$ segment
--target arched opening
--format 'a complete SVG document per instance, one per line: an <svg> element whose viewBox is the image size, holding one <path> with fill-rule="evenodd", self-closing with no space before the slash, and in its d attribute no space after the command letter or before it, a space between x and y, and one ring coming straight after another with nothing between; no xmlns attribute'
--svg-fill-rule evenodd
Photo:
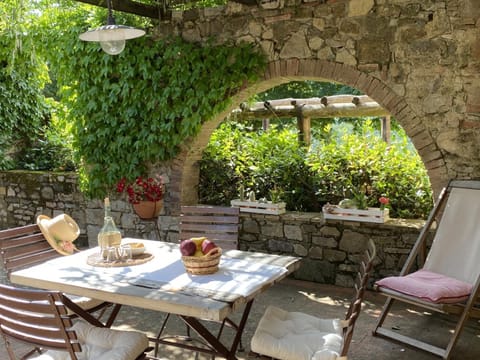
<svg viewBox="0 0 480 360"><path fill-rule="evenodd" d="M175 192L179 194L179 204L193 204L197 202L197 190L199 174L198 162L201 158L203 150L206 146L212 133L230 112L240 103L246 100L252 95L287 82L306 80L340 82L351 87L358 89L377 102L394 116L410 138L421 158L428 172L434 195L438 195L441 189L446 183L446 166L440 151L426 128L410 107L405 99L394 92L381 81L348 65L320 60L309 60L289 59L276 61L269 63L262 79L257 83L242 90L232 98L232 106L217 116L204 124L199 135L183 148L172 170L172 178L176 180L177 188ZM177 212L172 208L172 213Z"/></svg>

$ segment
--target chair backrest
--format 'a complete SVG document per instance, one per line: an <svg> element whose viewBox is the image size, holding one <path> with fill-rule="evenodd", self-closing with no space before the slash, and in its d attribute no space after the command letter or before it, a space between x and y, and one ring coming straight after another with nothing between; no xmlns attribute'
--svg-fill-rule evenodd
<svg viewBox="0 0 480 360"><path fill-rule="evenodd" d="M0 253L7 275L18 269L29 267L60 255L47 241L36 224L24 226L0 231Z"/></svg>
<svg viewBox="0 0 480 360"><path fill-rule="evenodd" d="M370 239L365 253L364 258L360 264L360 267L356 279L354 287L355 289L355 294L351 302L345 318L346 325L343 331L343 343L340 356L346 356L348 352L349 347L353 334L355 324L360 314L362 304L368 284L369 277L373 268L373 262L376 255L376 248L374 242Z"/></svg>
<svg viewBox="0 0 480 360"><path fill-rule="evenodd" d="M473 285L480 274L480 231L478 224L480 217L480 182L468 181L453 181L449 185L441 199L443 213L438 220L436 232L424 266L425 269L469 283Z"/></svg>
<svg viewBox="0 0 480 360"><path fill-rule="evenodd" d="M24 289L17 288L4 285L0 285L0 332L4 338L10 358L15 359L12 348L9 345L9 339L13 339L43 348L64 351L68 352L72 360L77 360L76 352L81 352L81 347L73 330L69 330L72 326L72 321L68 315L62 300L63 298L61 293L48 291Z"/></svg>
<svg viewBox="0 0 480 360"><path fill-rule="evenodd" d="M219 246L225 250L238 248L239 216L239 208L232 207L204 206L181 206L180 225L179 223L180 235L180 241L194 237L200 237L204 236L215 242Z"/></svg>

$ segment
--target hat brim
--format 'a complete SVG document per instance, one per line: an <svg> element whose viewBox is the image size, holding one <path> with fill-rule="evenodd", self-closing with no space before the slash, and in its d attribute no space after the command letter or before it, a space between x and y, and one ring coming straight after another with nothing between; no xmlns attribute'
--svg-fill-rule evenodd
<svg viewBox="0 0 480 360"><path fill-rule="evenodd" d="M42 214L37 216L37 224L48 243L59 253L63 255L71 255L72 253L65 250L61 247L45 226L44 222L52 220L50 217ZM74 250L76 250L76 246L73 246ZM69 215L64 215L67 216Z"/></svg>

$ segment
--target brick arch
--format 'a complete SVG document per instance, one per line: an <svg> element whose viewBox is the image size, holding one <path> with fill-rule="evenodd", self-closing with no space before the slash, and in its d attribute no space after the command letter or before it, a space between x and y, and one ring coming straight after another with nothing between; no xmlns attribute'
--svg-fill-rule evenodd
<svg viewBox="0 0 480 360"><path fill-rule="evenodd" d="M205 123L197 137L186 144L177 158L171 174L177 183L171 185L179 188L172 190L180 195L177 204L194 204L198 202L199 161L212 133L231 111L240 103L247 100L251 95L267 90L283 83L306 80L339 82L359 90L368 95L391 113L402 126L413 143L424 163L429 175L433 191L437 195L446 183L446 166L440 151L427 129L408 104L404 98L398 95L379 79L358 70L354 67L340 63L318 60L287 59L269 62L262 78L257 83L249 85L233 97L232 105L219 115ZM173 209L173 213L177 212Z"/></svg>

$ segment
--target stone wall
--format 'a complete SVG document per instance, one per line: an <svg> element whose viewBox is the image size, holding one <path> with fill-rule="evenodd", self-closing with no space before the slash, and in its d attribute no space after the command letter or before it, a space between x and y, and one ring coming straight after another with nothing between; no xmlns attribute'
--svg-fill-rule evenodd
<svg viewBox="0 0 480 360"><path fill-rule="evenodd" d="M78 189L78 176L74 173L53 173L18 171L0 172L0 230L35 223L37 215L42 214L52 217L62 213L66 213L76 220L81 230L81 234L77 244L91 247L97 245L97 235L103 224L104 213L103 200L87 200ZM114 195L111 202L112 212L115 221L121 228L124 236L147 238L159 238L156 222L140 220L132 211L130 204Z"/></svg>
<svg viewBox="0 0 480 360"><path fill-rule="evenodd" d="M352 286L359 262L369 239L373 240L377 248L377 255L374 272L372 278L377 279L389 275L398 274L415 242L424 223L423 221L393 219L384 224L345 221L325 220L321 213L289 213L279 215L268 215L241 213L241 235L240 248L244 250L265 252L269 253L295 255L302 258L302 266L293 276L299 279L348 287Z"/></svg>
<svg viewBox="0 0 480 360"><path fill-rule="evenodd" d="M157 36L169 38L178 34L188 41L201 42L211 38L220 43L245 41L256 45L268 58L268 66L257 82L250 84L232 98L232 106L215 119L208 119L199 135L187 143L174 164L173 172L179 181L176 190L183 205L197 203L196 185L198 181L198 161L213 131L229 112L252 94L286 82L300 80L336 81L356 88L368 95L390 112L405 129L423 160L431 180L433 190L437 194L450 178L480 178L480 37L480 7L477 0L450 0L446 1L428 0L280 0L265 2L263 6L246 6L232 2L222 7L175 12L170 20L160 23Z"/></svg>
<svg viewBox="0 0 480 360"><path fill-rule="evenodd" d="M355 275L358 262L369 238L373 239L377 247L378 253L373 279L399 272L423 224L422 221L393 220L385 224L380 224L340 221L325 221L321 213L288 213L280 215L268 215L241 213L240 249L298 256L303 259L301 268L293 275L299 279L345 286L350 286ZM81 230L81 236L77 243L81 246L97 247L97 235L103 223L103 203L99 200L86 200L78 190L77 175L70 173L36 173L17 171L13 172L0 172L0 230L34 223L37 216L43 214L53 217L61 213L67 213L77 221ZM131 205L122 198L111 197L112 214L124 237L134 237L148 239L159 239L171 242L178 242L178 216L171 216L164 213L155 221L142 220L132 212Z"/></svg>

